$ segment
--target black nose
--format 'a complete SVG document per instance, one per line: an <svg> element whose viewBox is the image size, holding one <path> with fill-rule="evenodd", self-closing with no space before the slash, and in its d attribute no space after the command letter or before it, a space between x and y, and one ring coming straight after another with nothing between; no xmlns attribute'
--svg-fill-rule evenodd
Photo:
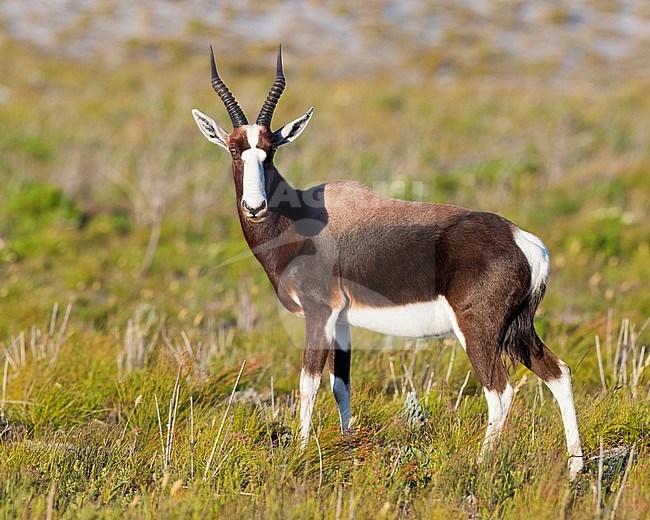
<svg viewBox="0 0 650 520"><path fill-rule="evenodd" d="M247 205L245 201L242 201L242 207L246 210L254 217L258 214L266 210L267 206L267 202L265 201L264 200L260 206L256 208L252 208Z"/></svg>

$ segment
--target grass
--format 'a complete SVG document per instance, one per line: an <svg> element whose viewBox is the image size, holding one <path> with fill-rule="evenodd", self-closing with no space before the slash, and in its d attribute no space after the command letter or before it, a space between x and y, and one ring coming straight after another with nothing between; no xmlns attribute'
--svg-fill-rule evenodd
<svg viewBox="0 0 650 520"><path fill-rule="evenodd" d="M559 412L548 391L520 366L510 374L518 390L502 442L488 461L475 463L486 424L486 402L466 358L452 340L409 342L354 330L353 404L357 434L352 441L340 437L335 403L324 385L317 399L313 436L304 454L298 449L297 392L302 335L300 321L282 312L261 269L249 254L235 216L227 158L204 141L191 119L190 108L201 108L226 125L227 118L206 81L206 57L185 54L170 61L136 58L117 67L40 57L30 49L7 41L0 49L3 81L10 90L10 100L0 106L0 148L0 375L0 517L324 517L440 517L641 518L650 507L648 342L650 310L648 188L648 80L633 78L619 85L594 72L559 87L536 72L522 71L520 83L487 71L403 86L387 78L322 80L313 64L304 75L286 56L289 85L274 119L279 123L293 119L313 104L317 111L307 133L277 156L278 168L299 187L335 178L354 178L388 193L497 211L542 237L552 253L552 279L536 323L545 340L573 369L577 408L588 464L586 473L574 486L567 483L565 449ZM220 69L246 109L258 107L270 82L224 58ZM414 389L427 420L412 422L402 413L408 392Z"/></svg>

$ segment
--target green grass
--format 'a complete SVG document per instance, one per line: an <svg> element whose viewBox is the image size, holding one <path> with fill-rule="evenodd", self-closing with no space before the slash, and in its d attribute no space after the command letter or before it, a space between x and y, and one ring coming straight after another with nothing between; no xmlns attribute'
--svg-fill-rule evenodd
<svg viewBox="0 0 650 520"><path fill-rule="evenodd" d="M621 86L591 75L559 89L529 71L521 87L496 74L462 75L440 83L434 79L403 87L385 79L322 79L311 65L306 74L289 67L289 84L274 121L289 121L315 104L316 116L303 136L278 154L277 165L289 180L302 187L337 178L352 178L403 197L454 203L498 212L543 238L552 253L552 279L536 323L548 345L571 365L588 471L575 486L567 482L564 436L557 407L535 377L519 367L510 374L518 390L503 439L489 461L475 462L486 424L486 403L472 374L457 410L453 409L470 364L460 349L449 367L454 341L404 342L354 330L353 383L356 436L351 442L338 435L338 411L324 384L317 400L312 440L304 454L298 448L297 392L302 344L301 321L282 312L260 266L250 257L236 218L227 156L201 138L189 111L199 107L225 125L228 119L207 82L205 56L187 55L170 63L134 59L115 68L41 57L8 41L0 50L4 81L11 91L10 101L0 105L0 152L0 373L3 377L0 447L0 517L124 518L157 517L398 517L591 518L599 513L595 498L601 438L605 449L636 447L624 487L625 459L608 458L602 481L602 509L610 516L618 495L617 518L642 518L650 507L650 383L645 368L650 327L643 327L650 314L650 264L648 83L634 77ZM224 60L222 72L246 109L253 110L265 96L269 79ZM421 428L412 427L402 414L409 373L428 418ZM173 436L167 449L169 404L180 370ZM154 227L162 231L150 263L144 258ZM594 337L599 336L607 390L602 389ZM247 362L230 408L229 398L243 360ZM216 438L216 452L203 479Z"/></svg>

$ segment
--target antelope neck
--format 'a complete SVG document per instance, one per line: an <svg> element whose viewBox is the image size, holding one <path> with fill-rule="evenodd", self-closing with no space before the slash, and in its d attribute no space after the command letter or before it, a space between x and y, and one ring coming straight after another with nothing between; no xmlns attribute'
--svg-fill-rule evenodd
<svg viewBox="0 0 650 520"><path fill-rule="evenodd" d="M238 214L244 236L252 252L264 267L267 272L275 271L283 261L278 261L280 256L284 258L293 250L297 242L302 242L302 237L298 236L293 227L294 222L302 219L306 214L306 210L303 205L294 203L302 200L301 191L295 189L282 177L273 164L265 168L266 191L269 208L266 218L262 221L252 222L245 217L241 205L243 190L242 180L243 172L243 165L233 163L233 173L235 182Z"/></svg>

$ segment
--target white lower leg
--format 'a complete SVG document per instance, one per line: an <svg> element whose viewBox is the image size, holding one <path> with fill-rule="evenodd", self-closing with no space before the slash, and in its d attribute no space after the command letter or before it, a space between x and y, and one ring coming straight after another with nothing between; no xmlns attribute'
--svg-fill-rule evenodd
<svg viewBox="0 0 650 520"><path fill-rule="evenodd" d="M509 381L502 393L484 388L484 392L488 405L488 424L484 440L479 457L479 463L483 456L493 447L503 428L513 399L514 393L513 389Z"/></svg>
<svg viewBox="0 0 650 520"><path fill-rule="evenodd" d="M570 457L569 462L570 479L574 479L579 471L581 471L584 465L578 427L571 381L571 374L568 365L560 361L560 367L562 374L558 379L546 381L546 384L551 391L559 405L565 430L568 453Z"/></svg>
<svg viewBox="0 0 650 520"><path fill-rule="evenodd" d="M308 441L314 404L321 378L321 374L311 375L301 370L300 385L300 391L301 405L300 409L301 427L301 445L302 449L306 448Z"/></svg>

